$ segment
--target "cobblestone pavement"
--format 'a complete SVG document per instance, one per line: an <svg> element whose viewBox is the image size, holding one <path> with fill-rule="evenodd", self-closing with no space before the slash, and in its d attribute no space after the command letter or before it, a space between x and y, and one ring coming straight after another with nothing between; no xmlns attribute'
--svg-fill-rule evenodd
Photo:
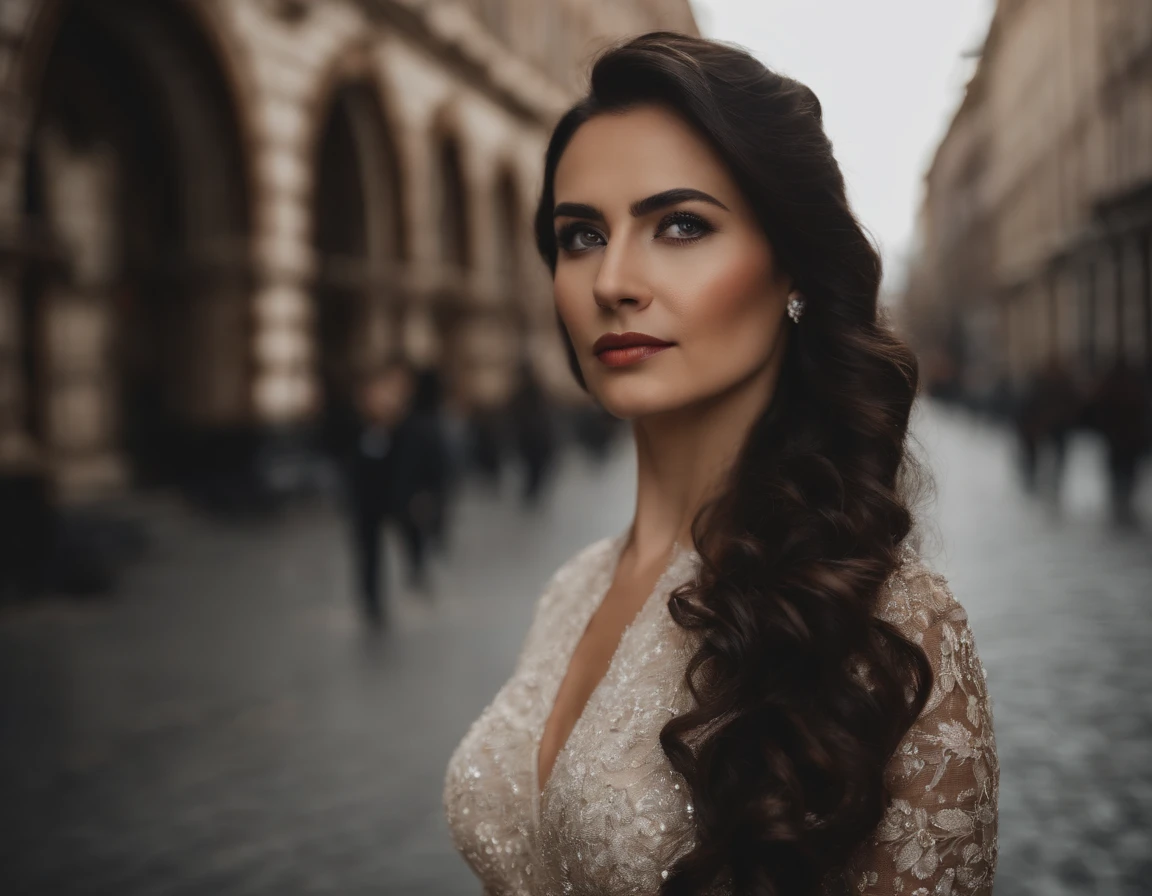
<svg viewBox="0 0 1152 896"><path fill-rule="evenodd" d="M0 893L9 896L252 894L474 894L479 890L450 845L439 802L444 765L464 730L507 676L541 585L553 569L580 546L626 525L631 503L631 460L625 453L598 470L576 458L566 465L552 504L535 516L477 494L462 506L452 562L438 569L433 602L398 593L392 630L377 640L361 633L351 603L343 531L330 511L295 512L270 525L229 525L197 518L162 503L148 508L155 546L111 602L49 603L0 615ZM1019 497L1003 435L933 410L918 426L938 477L935 560L969 610L993 691L1002 768L1000 894L1142 894L1152 891L1152 620L1152 535L1117 535L1106 528L1092 444L1073 446L1064 513Z"/></svg>
<svg viewBox="0 0 1152 896"><path fill-rule="evenodd" d="M1126 534L1107 526L1100 446L1086 439L1073 442L1061 511L1051 503L1022 500L1016 484L1010 449L1002 434L936 411L921 419L920 439L933 463L939 498L927 515L937 521L935 565L949 577L953 590L968 609L992 692L1002 774L1000 828L1001 860L996 889L998 896L1084 894L1152 894L1152 615L1152 499L1147 480L1140 496L1145 530Z"/></svg>

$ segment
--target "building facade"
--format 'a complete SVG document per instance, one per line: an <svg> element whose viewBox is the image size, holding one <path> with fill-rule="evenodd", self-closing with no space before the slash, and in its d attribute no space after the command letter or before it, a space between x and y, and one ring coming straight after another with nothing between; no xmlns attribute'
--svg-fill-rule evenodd
<svg viewBox="0 0 1152 896"><path fill-rule="evenodd" d="M927 174L918 255L910 273L903 311L909 331L926 358L928 376L973 398L1020 385L1052 360L1089 375L1122 360L1134 366L1152 365L1152 290L1149 263L1152 234L1152 4L1141 0L999 0L975 75Z"/></svg>
<svg viewBox="0 0 1152 896"><path fill-rule="evenodd" d="M366 364L396 352L441 368L458 403L482 410L506 399L519 358L527 356L553 391L571 388L548 297L548 279L533 251L530 225L543 151L551 124L575 96L592 55L611 40L657 28L696 31L687 0L9 0L0 6L0 467L47 469L61 495L81 497L120 487L160 470L176 445L203 445L205 452L239 434L312 425Z"/></svg>

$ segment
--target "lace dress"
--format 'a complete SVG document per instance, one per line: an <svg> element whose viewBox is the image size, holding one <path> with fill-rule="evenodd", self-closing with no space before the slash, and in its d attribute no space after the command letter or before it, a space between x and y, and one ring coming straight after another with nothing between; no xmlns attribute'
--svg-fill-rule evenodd
<svg viewBox="0 0 1152 896"><path fill-rule="evenodd" d="M541 791L537 759L539 742L572 653L609 587L626 537L622 535L593 544L564 564L545 588L513 675L467 732L448 765L443 800L454 843L483 884L485 896L530 896L655 894L674 861L693 846L693 812L683 780L669 765L657 739L663 724L692 705L682 677L691 652L687 634L672 621L666 606L671 590L694 574L697 554L679 548L647 601L624 632L606 673L588 700ZM887 773L892 797L880 824L850 869L858 893L879 896L966 896L991 893L997 855L998 765L985 677L963 607L953 598L942 578L927 570L910 549L882 595L877 614L924 648L933 666L936 681L925 709L891 760Z"/></svg>

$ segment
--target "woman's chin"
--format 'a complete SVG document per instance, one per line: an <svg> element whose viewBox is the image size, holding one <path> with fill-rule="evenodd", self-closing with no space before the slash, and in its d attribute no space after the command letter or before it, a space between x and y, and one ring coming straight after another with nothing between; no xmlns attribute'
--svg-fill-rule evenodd
<svg viewBox="0 0 1152 896"><path fill-rule="evenodd" d="M608 388L600 390L593 390L593 394L602 408L613 417L629 422L678 410L691 404L691 396L668 394L667 390L661 389L659 394L652 394L652 390L642 390L631 388Z"/></svg>

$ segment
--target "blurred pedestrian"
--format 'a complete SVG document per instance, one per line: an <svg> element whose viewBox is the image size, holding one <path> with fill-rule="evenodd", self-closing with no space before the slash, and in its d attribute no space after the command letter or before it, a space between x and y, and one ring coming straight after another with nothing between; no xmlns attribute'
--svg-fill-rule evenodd
<svg viewBox="0 0 1152 896"><path fill-rule="evenodd" d="M406 485L408 497L402 510L409 554L410 568L413 572L412 585L426 590L425 546L429 544L446 551L455 481L452 454L443 404L443 385L439 373L433 368L427 368L417 373L410 417L406 422L412 454L408 471L411 478Z"/></svg>
<svg viewBox="0 0 1152 896"><path fill-rule="evenodd" d="M485 408L476 408L471 412L468 424L469 459L481 482L493 489L499 488L503 470L505 435L505 422L497 409Z"/></svg>
<svg viewBox="0 0 1152 896"><path fill-rule="evenodd" d="M424 539L416 524L420 513L413 511L422 485L427 481L421 452L427 449L427 439L412 409L416 380L413 369L403 360L393 360L369 371L358 386L355 404L356 420L344 465L359 594L366 620L377 628L386 621L384 588L388 577L381 556L381 536L387 522L396 525L407 549L409 582L419 587L425 586Z"/></svg>
<svg viewBox="0 0 1152 896"><path fill-rule="evenodd" d="M471 460L471 435L470 412L463 396L443 388L440 415L445 451L447 490L445 509L448 516L443 523L442 530L435 535L433 546L444 551L448 551L451 526L451 513L468 473Z"/></svg>
<svg viewBox="0 0 1152 896"><path fill-rule="evenodd" d="M1068 436L1082 414L1082 401L1077 385L1057 358L1053 358L1031 378L1016 409L1015 420L1020 456L1022 480L1027 491L1034 492L1040 484L1039 478L1042 474L1052 494L1058 497L1062 481Z"/></svg>
<svg viewBox="0 0 1152 896"><path fill-rule="evenodd" d="M1087 422L1101 434L1107 445L1107 464L1113 521L1122 526L1135 526L1136 518L1133 503L1140 463L1152 443L1152 423L1149 418L1150 397L1148 384L1140 374L1121 359L1108 370L1096 386L1087 413Z"/></svg>
<svg viewBox="0 0 1152 896"><path fill-rule="evenodd" d="M556 452L556 443L550 403L529 362L525 361L520 365L518 385L509 406L517 453L523 466L524 476L521 498L525 506L533 507L539 504L543 489Z"/></svg>
<svg viewBox="0 0 1152 896"><path fill-rule="evenodd" d="M53 568L51 561L59 527L59 512L53 497L49 472L28 442L10 440L7 444L0 442L0 601L9 596L24 598L38 596L55 583L52 578L59 578L60 568Z"/></svg>

